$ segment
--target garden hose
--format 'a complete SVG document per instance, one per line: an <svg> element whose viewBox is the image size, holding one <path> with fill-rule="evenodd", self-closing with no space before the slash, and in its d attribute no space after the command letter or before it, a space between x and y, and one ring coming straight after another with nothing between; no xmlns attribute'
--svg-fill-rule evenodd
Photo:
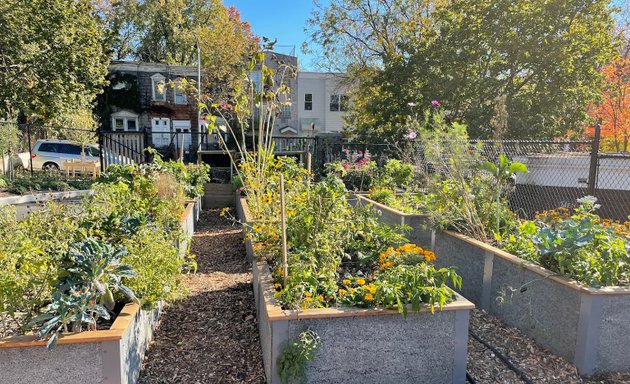
<svg viewBox="0 0 630 384"><path fill-rule="evenodd" d="M533 382L528 378L524 372L513 364L505 355L500 352L494 347L490 345L490 344L483 340L473 332L469 332L470 336L471 336L476 340L481 343L490 350L513 371L527 384L533 384Z"/></svg>

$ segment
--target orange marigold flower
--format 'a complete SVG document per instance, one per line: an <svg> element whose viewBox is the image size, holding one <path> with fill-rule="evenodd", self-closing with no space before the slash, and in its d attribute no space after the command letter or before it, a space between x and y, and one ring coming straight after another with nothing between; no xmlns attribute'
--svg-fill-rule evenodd
<svg viewBox="0 0 630 384"><path fill-rule="evenodd" d="M321 302L322 301L324 301L324 297L322 295L318 295L316 298L317 300Z"/></svg>
<svg viewBox="0 0 630 384"><path fill-rule="evenodd" d="M367 293L366 295L365 293L365 300L371 301L372 299L373 301L373 295L371 293Z"/></svg>

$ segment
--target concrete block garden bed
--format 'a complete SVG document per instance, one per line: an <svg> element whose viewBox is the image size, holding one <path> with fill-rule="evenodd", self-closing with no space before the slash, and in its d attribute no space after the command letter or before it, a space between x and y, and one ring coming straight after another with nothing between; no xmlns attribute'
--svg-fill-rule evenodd
<svg viewBox="0 0 630 384"><path fill-rule="evenodd" d="M460 296L453 302L432 314L427 307L416 313L410 312L405 319L395 310L348 308L344 307L298 310L283 310L274 299L274 289L268 263L255 261L251 243L248 239L248 255L253 262L253 282L265 371L268 383L280 383L278 360L285 345L303 330L308 329L316 332L320 337L320 343L312 361L307 364L306 373L309 383L382 383L386 382L407 383L465 383L469 312L475 306ZM245 199L239 198L236 202L237 212L241 221L251 222Z"/></svg>
<svg viewBox="0 0 630 384"><path fill-rule="evenodd" d="M542 346L573 363L582 375L601 373L630 371L630 287L618 287L592 288L559 276L548 270L502 250L466 236L451 231L435 232L427 228L426 223L412 224L407 220L406 225L412 225L416 238L433 238L432 248L438 256L436 266L455 266L463 281L460 293L481 308L503 320L506 324L518 328ZM406 218L405 214L364 198L383 213L381 219L389 223L395 223Z"/></svg>
<svg viewBox="0 0 630 384"><path fill-rule="evenodd" d="M15 336L0 338L0 382L5 383L37 384L48 382L74 384L92 383L107 384L122 384L135 383L140 371L141 365L160 317L160 306L150 311L142 310L138 304L132 303L125 305L109 329L76 333L62 334L56 347L50 351L46 347L46 340L39 340L34 336ZM195 219L195 202L188 202L180 219L187 237L192 236Z"/></svg>

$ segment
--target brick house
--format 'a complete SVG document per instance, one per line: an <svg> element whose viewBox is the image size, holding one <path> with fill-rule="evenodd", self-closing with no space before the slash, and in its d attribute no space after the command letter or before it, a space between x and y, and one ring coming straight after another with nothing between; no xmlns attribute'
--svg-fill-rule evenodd
<svg viewBox="0 0 630 384"><path fill-rule="evenodd" d="M142 147L149 145L167 152L167 148L180 150L183 144L184 152L194 151L200 141L197 105L193 97L189 97L181 88L169 84L178 84L182 79L197 80L197 67L181 66L157 63L112 61L110 65L108 77L109 85L99 99L97 112L100 116L102 131L120 134L116 137L134 137L133 132L144 133Z"/></svg>

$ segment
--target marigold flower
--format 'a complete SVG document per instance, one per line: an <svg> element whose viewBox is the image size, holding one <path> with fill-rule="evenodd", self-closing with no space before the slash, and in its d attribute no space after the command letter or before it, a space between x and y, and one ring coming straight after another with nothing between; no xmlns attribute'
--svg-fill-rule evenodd
<svg viewBox="0 0 630 384"><path fill-rule="evenodd" d="M310 297L313 295L309 292L305 292L304 294L306 297Z"/></svg>
<svg viewBox="0 0 630 384"><path fill-rule="evenodd" d="M360 278L356 280L356 283L361 286L365 285L365 279L361 278Z"/></svg>
<svg viewBox="0 0 630 384"><path fill-rule="evenodd" d="M435 253L431 251L424 251L424 254L423 252L426 261L432 261L436 259Z"/></svg>
<svg viewBox="0 0 630 384"><path fill-rule="evenodd" d="M348 292L344 289L341 289L341 287L338 291L339 295L343 296Z"/></svg>
<svg viewBox="0 0 630 384"><path fill-rule="evenodd" d="M306 297L305 301L308 303L312 302L314 300L310 297Z"/></svg>
<svg viewBox="0 0 630 384"><path fill-rule="evenodd" d="M373 301L373 295L371 293L367 293L366 295L365 293L365 300L371 301L372 299Z"/></svg>
<svg viewBox="0 0 630 384"><path fill-rule="evenodd" d="M345 285L346 285L346 286L351 284L351 281L349 279L345 279L341 282Z"/></svg>
<svg viewBox="0 0 630 384"><path fill-rule="evenodd" d="M324 297L322 295L318 295L316 298L317 300L321 302L322 301L324 301Z"/></svg>
<svg viewBox="0 0 630 384"><path fill-rule="evenodd" d="M275 283L274 286L277 290L278 289L282 288L282 285L279 283Z"/></svg>

